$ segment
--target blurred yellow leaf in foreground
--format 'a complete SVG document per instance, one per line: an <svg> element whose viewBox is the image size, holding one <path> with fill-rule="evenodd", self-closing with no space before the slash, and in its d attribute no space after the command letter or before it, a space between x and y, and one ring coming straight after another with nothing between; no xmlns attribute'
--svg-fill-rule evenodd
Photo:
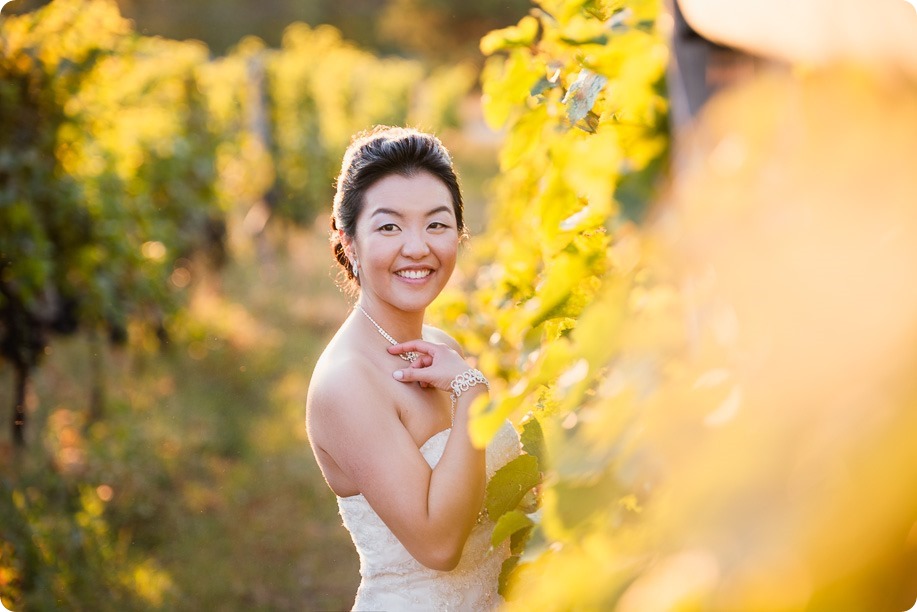
<svg viewBox="0 0 917 612"><path fill-rule="evenodd" d="M610 324L608 341L623 344L594 396L578 408L578 418L545 428L553 471L548 476L543 520L554 545L516 573L510 600L516 608L654 610L908 610L917 596L917 384L917 176L917 83L836 68L810 73L767 74L713 100L680 145L668 189L642 239L643 260L621 337ZM602 460L589 482L569 474Z"/></svg>

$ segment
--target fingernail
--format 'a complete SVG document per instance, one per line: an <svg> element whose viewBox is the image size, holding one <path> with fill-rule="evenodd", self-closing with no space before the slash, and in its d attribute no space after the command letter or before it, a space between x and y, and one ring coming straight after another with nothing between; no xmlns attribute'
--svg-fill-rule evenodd
<svg viewBox="0 0 917 612"><path fill-rule="evenodd" d="M397 380L402 380L404 376L402 370L398 370L393 373L393 377Z"/></svg>

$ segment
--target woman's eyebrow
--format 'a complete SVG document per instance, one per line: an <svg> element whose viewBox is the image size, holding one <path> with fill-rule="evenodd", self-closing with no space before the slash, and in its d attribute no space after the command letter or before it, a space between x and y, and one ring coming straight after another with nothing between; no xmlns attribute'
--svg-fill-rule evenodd
<svg viewBox="0 0 917 612"><path fill-rule="evenodd" d="M427 214L428 217L436 214L442 212L450 213L453 210L448 206L443 205L431 210Z"/></svg>
<svg viewBox="0 0 917 612"><path fill-rule="evenodd" d="M386 208L377 208L372 212L371 217L382 214L386 214L401 218L404 216L402 214L392 209Z"/></svg>
<svg viewBox="0 0 917 612"><path fill-rule="evenodd" d="M393 209L381 207L376 209L371 213L371 217L384 214L394 216L400 218L404 218L403 214ZM443 205L429 211L426 215L428 217L443 212L449 213L452 210L449 206Z"/></svg>

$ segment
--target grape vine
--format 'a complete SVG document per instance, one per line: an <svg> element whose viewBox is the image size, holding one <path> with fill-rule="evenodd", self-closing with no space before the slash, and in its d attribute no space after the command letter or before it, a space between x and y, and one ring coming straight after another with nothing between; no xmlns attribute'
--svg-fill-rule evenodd
<svg viewBox="0 0 917 612"><path fill-rule="evenodd" d="M513 537L518 560L504 568L508 609L905 609L913 604L912 566L917 500L905 483L915 478L913 363L917 293L907 280L914 266L917 180L902 162L916 154L917 107L917 85L904 60L881 74L856 66L806 67L754 75L716 98L680 138L670 171L666 171L668 142L664 74L668 53L663 38L668 18L654 1L542 0L517 25L485 36L484 110L494 125L508 130L489 230L476 241L461 288L439 304L439 314L464 328L463 342L481 356L480 369L499 373L490 404L479 405L472 433L484 444L505 417L519 419L527 442L540 441L537 465L508 474L509 487L528 488L542 471L541 509L501 507L495 538Z"/></svg>
<svg viewBox="0 0 917 612"><path fill-rule="evenodd" d="M634 287L640 283L638 222L644 216L668 152L667 104L663 81L668 55L666 43L656 25L661 3L543 0L515 26L489 33L480 44L488 59L482 75L484 113L493 128L507 130L487 233L476 239L470 264L478 271L438 303L438 316L459 322L461 341L480 357L481 367L504 383L487 406L479 406L472 433L483 444L505 418L523 416L523 438L538 460L519 467L508 487L532 488L540 471L550 475L538 521L514 507L503 506L494 539L513 536L513 558L504 568L504 578L511 577L530 536L541 542L568 540L582 518L604 505L617 521L634 513L631 490L612 485L615 450L577 439L575 423L587 399L594 396L620 343L618 331ZM522 590L520 606L535 602Z"/></svg>
<svg viewBox="0 0 917 612"><path fill-rule="evenodd" d="M377 58L342 39L334 27L289 26L281 49L269 49L257 38L244 39L228 56L212 59L204 45L137 35L112 0L58 0L33 13L4 18L0 26L0 328L0 357L11 365L15 375L13 438L23 444L29 374L38 366L52 336L82 330L121 342L131 340L129 331L168 340L169 321L179 311L195 260L203 258L218 264L225 258L227 216L261 206L263 216L284 222L311 223L329 201L340 155L352 133L375 123L413 123L432 128L455 124L457 103L472 84L471 68L461 65L428 71L415 60Z"/></svg>

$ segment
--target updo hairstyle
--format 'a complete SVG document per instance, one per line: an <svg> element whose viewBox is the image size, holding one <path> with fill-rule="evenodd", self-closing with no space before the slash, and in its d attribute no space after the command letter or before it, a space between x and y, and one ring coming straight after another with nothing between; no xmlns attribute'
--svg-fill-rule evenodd
<svg viewBox="0 0 917 612"><path fill-rule="evenodd" d="M419 172L425 171L441 180L448 189L451 195L459 236L464 238L466 231L463 216L463 200L457 177L454 171L450 155L437 137L411 128L377 126L371 130L357 134L344 154L341 171L337 179L331 219L330 239L332 250L344 273L343 286L354 290L360 283L345 252L338 230L353 238L356 230L356 221L365 204L364 197L366 191L377 181L394 174L406 177L413 177Z"/></svg>

